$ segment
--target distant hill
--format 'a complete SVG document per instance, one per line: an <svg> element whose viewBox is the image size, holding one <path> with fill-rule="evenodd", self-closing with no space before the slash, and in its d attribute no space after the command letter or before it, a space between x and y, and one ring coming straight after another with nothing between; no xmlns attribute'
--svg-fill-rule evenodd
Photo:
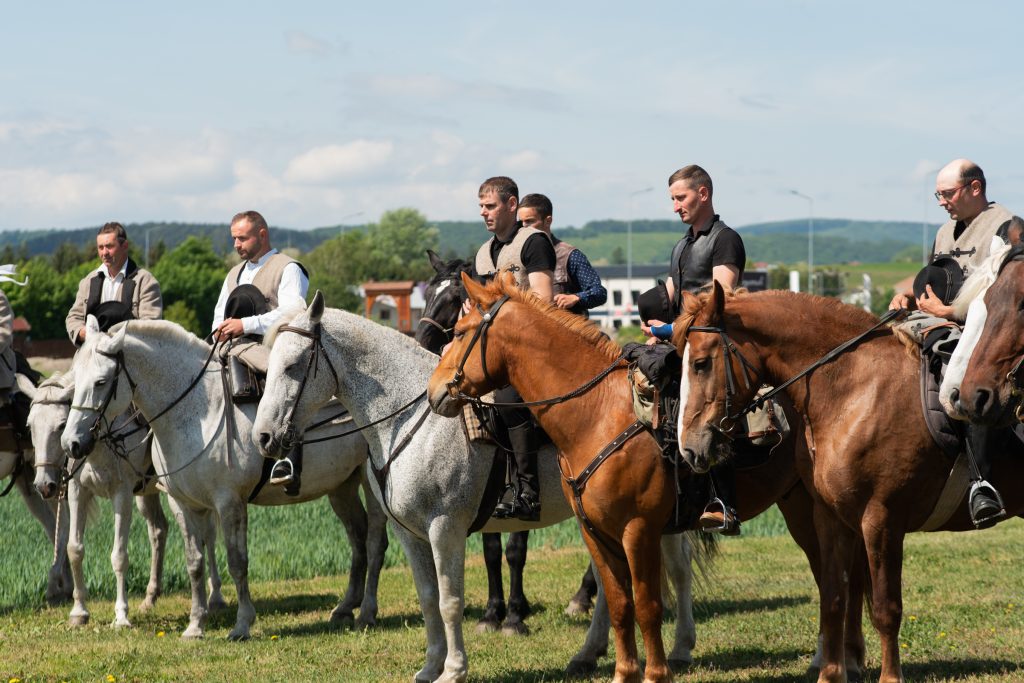
<svg viewBox="0 0 1024 683"><path fill-rule="evenodd" d="M913 253L913 247L921 248L921 223L882 221L859 221L819 218L814 221L815 263L886 262L902 252ZM757 224L739 227L750 259L755 261L796 263L806 261L808 222L802 219ZM126 225L133 244L144 249L147 237L151 247L162 241L169 250L191 235L209 238L218 253L228 253L232 248L228 224L148 223ZM557 228L554 234L582 249L595 264L610 264L617 248L626 254L628 225L625 221L595 220L580 227ZM679 220L660 220L637 220L632 223L633 262L638 263L665 263L672 247L683 233ZM69 242L77 246L93 244L98 226L70 230L0 231L0 250L9 245L16 250L23 248L29 256L51 254L61 242ZM431 222L439 231L439 252L443 255L472 256L487 234L480 220ZM325 240L347 230L359 230L363 226L330 226L307 230L272 227L273 245L308 252ZM928 224L926 240L929 246L939 226Z"/></svg>

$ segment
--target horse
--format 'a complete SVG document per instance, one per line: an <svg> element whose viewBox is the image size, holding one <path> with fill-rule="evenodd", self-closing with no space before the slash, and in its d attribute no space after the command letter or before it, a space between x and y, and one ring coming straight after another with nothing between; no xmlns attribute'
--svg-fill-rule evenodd
<svg viewBox="0 0 1024 683"><path fill-rule="evenodd" d="M555 484L559 476L552 446L545 446L539 459L543 506L539 522L490 518L489 507L481 511L495 457L495 446L470 442L460 422L435 415L423 403L424 389L439 359L401 333L345 311L324 308L323 294L317 292L306 311L283 321L268 337L271 348L266 394L259 407L252 435L266 455L276 455L309 423L320 406L334 396L348 409L370 443L371 488L389 515L409 561L424 617L427 644L425 664L415 675L415 681L465 681L468 667L462 631L466 538L479 515L484 531L494 532L541 528L569 518L573 512ZM663 556L678 599L675 644L670 657L681 666L690 661L695 634L692 612L691 547L679 537L666 537L659 552L656 542L652 553ZM607 650L609 624L603 591L599 591L586 641L567 666L569 677L594 671L598 655Z"/></svg>
<svg viewBox="0 0 1024 683"><path fill-rule="evenodd" d="M238 591L237 619L227 639L246 640L256 615L248 586L247 502L262 505L296 504L327 496L334 511L344 525L353 552L348 590L331 615L331 622L350 623L355 606L361 609L356 626L373 625L377 612L377 580L387 544L384 516L368 495L365 513L357 492L364 478L367 442L356 434L308 447L301 495L288 497L281 486L260 486L270 470L250 439L255 406L250 403L232 406L219 364L210 368L211 348L172 321L135 320L113 326L108 334L100 331L94 317L88 317L86 339L76 359L74 401L60 443L73 459L81 458L95 445L95 426L103 415L121 415L132 399L150 426L160 447L152 452L156 475L169 493L169 502L185 538L185 552L192 593L190 620L182 638L202 638L207 608L201 545L211 512L219 519L226 549L229 570ZM331 420L313 433L329 437L337 436L348 425Z"/></svg>
<svg viewBox="0 0 1024 683"><path fill-rule="evenodd" d="M984 296L981 315L973 322L971 344L964 346L963 355L969 359L953 403L962 415L971 422L991 426L1008 426L1024 420L1024 401L1022 395L1024 380L1020 375L1024 356L1019 309L1024 278L1024 248L1018 244L1005 251L996 277Z"/></svg>
<svg viewBox="0 0 1024 683"><path fill-rule="evenodd" d="M126 592L127 552L133 501L147 523L151 552L150 576L144 599L139 606L140 613L151 610L161 592L165 546L168 525L154 481L146 482L146 473L151 463L146 430L132 430L137 422L129 420L119 428L125 434L120 457L101 441L86 460L75 463L67 480L67 505L70 509L70 527L67 547L74 583L73 604L69 617L70 626L83 626L89 623L90 614L86 606L88 592L83 570L84 534L88 513L95 505L94 497L110 498L114 512L114 542L111 559L116 585L114 628L130 627ZM69 415L74 390L73 375L57 373L40 384L32 401L28 422L35 448L35 489L43 499L51 500L61 491L67 458L60 446L61 433ZM215 557L216 528L211 524L206 537L205 547L210 568L210 607L224 607L220 577ZM137 486L141 490L137 496L134 491Z"/></svg>
<svg viewBox="0 0 1024 683"><path fill-rule="evenodd" d="M616 680L633 679L637 674L633 641L628 586L635 563L649 570L649 558L626 555L638 545L634 519L618 519L616 513L634 504L627 496L642 497L654 490L662 497L660 515L675 502L675 481L666 481L659 447L652 441L626 440L631 450L616 460L603 444L622 440L621 426L635 420L627 378L613 374L598 382L593 379L603 366L605 372L618 367L619 350L595 325L519 291L509 278L484 288L463 278L477 309L456 326L456 335L464 340L480 325L481 313L487 320L485 366L456 342L431 379L430 394L434 408L451 413L462 401L452 397L451 373L461 357L459 392L479 396L500 382L509 381L528 402L549 403L530 408L560 448L564 495L575 498L576 513L590 530L585 536L599 570L614 568L624 615L618 619ZM798 442L798 415L790 414L794 434L776 445L768 460L736 471L740 519L749 520L777 502L796 542L806 554L817 581L819 551L813 527L811 499L799 480L792 454ZM864 665L859 611L851 610L847 657L854 669ZM657 536L668 523L668 517L651 516L642 533ZM572 400L562 404L541 399L573 389ZM644 633L648 651L648 680L658 673L650 671L654 636ZM820 660L820 651L811 662L812 670ZM572 364L563 363L566 357L574 358ZM594 415L604 418L595 426ZM578 387L591 387L584 394ZM609 457L598 466L601 456Z"/></svg>
<svg viewBox="0 0 1024 683"><path fill-rule="evenodd" d="M516 531L509 533L504 555L509 567L509 596L506 610L502 578L501 558L502 550L501 534L495 533L481 533L484 558L488 579L488 599L485 611L477 626L477 632L501 630L507 634L523 634L529 632L524 620L532 610L523 590L523 576L528 546L529 531ZM428 259L435 272L425 288L423 314L417 324L414 338L423 347L440 357L444 345L452 341L452 330L458 319L465 293L461 278L462 272L471 273L472 264L462 259L442 260L433 250L427 250ZM567 617L588 614L598 587L592 567L588 567L578 590L564 610Z"/></svg>
<svg viewBox="0 0 1024 683"><path fill-rule="evenodd" d="M915 530L974 530L966 505L955 505L938 518L934 516L953 463L933 440L924 421L919 388L919 360L873 315L834 299L774 290L755 293L727 293L717 283L710 293L697 297L686 295L683 315L675 321L674 341L684 364L686 402L680 422L680 452L696 471L703 471L730 455L730 437L738 417L753 400L753 391L737 378L754 376L753 386L766 382L783 389L802 417L807 450L797 451L797 469L814 498L814 518L823 559L819 586L823 657L818 681L845 681L843 654L844 622L848 607L847 577L860 542L864 544L870 578L869 611L882 645L881 682L902 681L898 637L902 613L901 577L904 535ZM1013 515L1024 513L1024 475L1017 466L1019 452L993 454L993 479Z"/></svg>
<svg viewBox="0 0 1024 683"><path fill-rule="evenodd" d="M10 481L0 495L4 496L13 488L17 489L30 513L42 526L47 536L53 559L48 571L45 598L49 605L57 605L71 600L73 593L72 573L67 554L67 546L69 522L67 508L54 500L44 500L35 494L32 488L32 476L35 454L31 444L20 452L0 450L0 480L10 477ZM16 378L18 389L30 399L35 396L36 387L26 376L17 373Z"/></svg>

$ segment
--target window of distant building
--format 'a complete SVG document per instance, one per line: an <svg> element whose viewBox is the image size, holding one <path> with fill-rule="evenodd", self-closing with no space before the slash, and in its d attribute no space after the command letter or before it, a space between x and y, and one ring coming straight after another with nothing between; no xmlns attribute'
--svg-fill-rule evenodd
<svg viewBox="0 0 1024 683"><path fill-rule="evenodd" d="M613 293L613 304L616 306L622 306L622 292L616 289Z"/></svg>

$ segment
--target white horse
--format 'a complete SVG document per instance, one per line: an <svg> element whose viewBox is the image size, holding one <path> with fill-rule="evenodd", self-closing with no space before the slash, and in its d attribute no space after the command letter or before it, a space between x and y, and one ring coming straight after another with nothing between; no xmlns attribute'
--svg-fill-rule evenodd
<svg viewBox="0 0 1024 683"><path fill-rule="evenodd" d="M160 446L153 454L153 464L169 494L170 503L185 538L185 551L192 592L190 622L182 637L201 638L207 612L201 539L211 512L219 518L227 553L229 570L237 588L238 612L229 640L248 639L255 614L248 583L247 500L261 480L265 462L250 438L255 405L232 405L228 402L219 363L204 365L210 357L210 347L171 321L132 321L114 326L108 335L100 331L93 317L87 318L87 340L78 353L74 399L61 444L73 458L87 452L95 442L91 430L98 414L120 415L134 396L135 404L149 423ZM356 605L360 608L357 626L375 624L377 581L387 544L385 516L367 494L368 516L358 496L367 450L366 441L356 434L307 447L301 495L288 497L281 486L264 486L252 502L259 505L286 505L314 500L326 495L345 527L353 552L348 591L332 613L331 621L348 622ZM314 433L319 436L339 435L348 425L334 420ZM367 582L368 552L370 574Z"/></svg>
<svg viewBox="0 0 1024 683"><path fill-rule="evenodd" d="M134 420L124 423L117 430L125 435L121 458L113 453L105 442L100 442L86 460L68 461L67 505L70 509L70 538L67 545L74 583L74 602L69 617L69 625L82 626L89 623L90 615L86 605L88 592L83 569L85 528L89 510L95 505L95 497L110 498L114 514L114 538L111 561L116 581L115 615L112 627L129 627L126 580L129 559L127 549L131 522L133 501L146 521L151 549L150 576L144 600L138 605L141 612L150 610L161 593L164 557L168 524L153 479L137 496L133 489L144 484L144 475L151 465L147 429L138 428ZM72 373L57 374L42 383L37 389L28 420L35 446L35 488L44 499L51 499L60 492L66 458L60 446L60 438L70 410L74 388ZM210 523L204 544L210 569L210 607L224 607L220 577L215 557L216 526Z"/></svg>
<svg viewBox="0 0 1024 683"><path fill-rule="evenodd" d="M1012 247L998 238L994 238L989 257L979 266L972 271L952 304L957 319L966 319L960 338L947 366L940 388L939 396L941 404L949 416L964 421L966 417L958 404L960 387L972 354L984 328L987 317L987 310L984 300L984 296L990 286L994 283L1003 260Z"/></svg>
<svg viewBox="0 0 1024 683"><path fill-rule="evenodd" d="M0 451L0 483L9 477L14 479L0 488L6 489L8 485L17 489L30 513L40 522L48 538L53 560L48 572L45 596L48 603L53 605L70 600L72 596L72 575L66 550L69 527L67 505L61 505L55 500L42 500L32 488L32 472L35 455L32 444L26 444L22 454ZM35 396L36 388L29 379L20 374L16 376L19 390L31 399Z"/></svg>
<svg viewBox="0 0 1024 683"><path fill-rule="evenodd" d="M415 681L466 681L468 667L462 632L466 538L482 500L496 449L469 443L459 421L434 414L424 400L413 400L424 389L439 359L406 336L345 311L324 310L323 296L318 291L307 311L288 321L286 317L267 339L272 347L266 393L257 414L253 437L265 454L279 454L283 443L313 420L315 414L333 395L349 410L369 441L371 466L384 477L383 488L374 477L370 484L390 516L410 562L427 630L426 663L415 676ZM662 543L662 553L678 599L675 646L669 658L675 665L689 663L696 633L692 616L691 549L683 536L665 536ZM539 522L490 519L482 531L509 531L544 527L573 516L562 490L553 446L547 446L538 457L543 512ZM595 669L598 654L607 650L609 621L604 592L600 591L584 647L571 660L568 673L577 674Z"/></svg>

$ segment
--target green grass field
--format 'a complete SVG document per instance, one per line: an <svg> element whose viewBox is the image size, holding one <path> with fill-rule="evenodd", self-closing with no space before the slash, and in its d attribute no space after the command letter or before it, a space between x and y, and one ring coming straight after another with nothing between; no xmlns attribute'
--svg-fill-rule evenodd
<svg viewBox="0 0 1024 683"><path fill-rule="evenodd" d="M79 630L66 626L68 607L45 608L42 601L43 577L49 553L40 530L16 498L0 499L0 523L6 531L4 560L0 566L0 681L408 681L422 664L425 640L414 587L397 543L392 544L381 583L379 626L363 632L339 631L326 622L344 584L349 550L325 502L287 508L252 508L250 553L252 590L259 614L250 643L229 643L224 639L234 620L234 592L225 570L228 610L211 616L206 640L182 643L178 637L187 623L188 599L179 535L174 529L168 543L167 591L151 614L134 611L144 588L148 553L141 519L133 522L130 612L134 628L111 631L113 578L109 565L109 506L104 505L87 538L87 572L90 578L92 624ZM1017 519L988 532L965 534L917 534L908 540L901 644L908 681L1024 681L1023 524ZM804 557L784 532L778 512L772 511L744 527L744 537L724 540L719 559L697 590L698 645L695 664L680 681L804 681L818 626L816 593ZM571 521L532 535L525 587L536 612L528 619L533 633L523 639L472 632L487 595L478 537L471 538L467 572L466 635L472 681L555 681L583 640L586 624L561 615L588 561ZM877 678L878 642L867 625L869 676ZM604 659L596 679L610 678L612 659Z"/></svg>

